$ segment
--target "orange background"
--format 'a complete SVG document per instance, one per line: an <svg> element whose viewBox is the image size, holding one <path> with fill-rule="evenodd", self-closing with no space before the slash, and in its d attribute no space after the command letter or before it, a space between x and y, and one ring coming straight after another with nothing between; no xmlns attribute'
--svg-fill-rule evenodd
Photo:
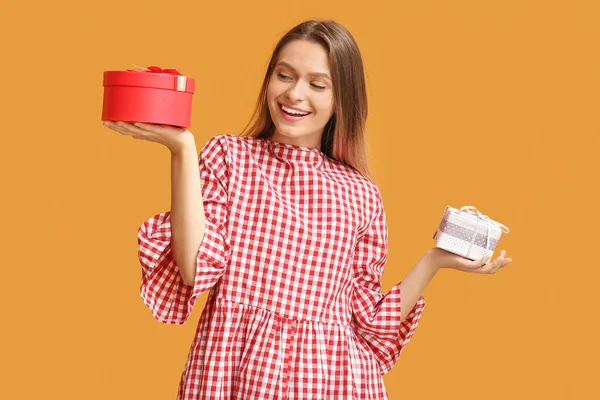
<svg viewBox="0 0 600 400"><path fill-rule="evenodd" d="M142 269L137 259L137 228L147 217L170 208L170 154L164 146L121 135L101 126L102 71L150 65L174 67L197 80L191 127L198 148L218 133L239 133L250 117L270 54L280 36L296 24L311 17L336 19L354 34L365 60L370 108L368 133L373 172L384 198L389 223L390 256L383 280L384 292L404 277L428 247L445 206L471 205L512 230L499 241L514 262L495 275L472 274L442 269L425 290L427 304L420 325L392 371L384 377L391 399L584 399L600 397L597 381L599 348L598 309L598 173L600 81L600 8L591 1L482 1L370 2L327 1L278 2L114 1L97 2L15 2L3 7L2 42L2 150L3 271L0 399L173 399L206 295L201 298L185 326L164 325L154 320L138 295Z"/></svg>

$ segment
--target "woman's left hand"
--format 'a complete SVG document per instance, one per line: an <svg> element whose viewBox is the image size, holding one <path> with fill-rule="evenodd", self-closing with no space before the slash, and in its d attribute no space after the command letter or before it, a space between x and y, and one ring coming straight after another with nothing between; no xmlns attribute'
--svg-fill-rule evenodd
<svg viewBox="0 0 600 400"><path fill-rule="evenodd" d="M496 259L488 263L491 257L485 257L478 260L471 260L440 248L435 247L429 250L427 256L431 264L435 267L440 269L443 268L455 269L460 271L485 274L495 274L499 269L504 267L509 264L512 260L511 258L505 258L506 251L502 250Z"/></svg>

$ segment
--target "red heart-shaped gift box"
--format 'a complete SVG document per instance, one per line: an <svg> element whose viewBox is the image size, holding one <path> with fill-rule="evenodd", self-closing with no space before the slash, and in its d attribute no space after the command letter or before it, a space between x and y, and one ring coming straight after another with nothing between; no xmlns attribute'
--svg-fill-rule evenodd
<svg viewBox="0 0 600 400"><path fill-rule="evenodd" d="M186 128L190 127L192 101L195 85L194 79L184 76L175 69L164 69L154 66L133 70L117 71L104 71L104 94L102 116L102 120L154 123L176 126Z"/></svg>

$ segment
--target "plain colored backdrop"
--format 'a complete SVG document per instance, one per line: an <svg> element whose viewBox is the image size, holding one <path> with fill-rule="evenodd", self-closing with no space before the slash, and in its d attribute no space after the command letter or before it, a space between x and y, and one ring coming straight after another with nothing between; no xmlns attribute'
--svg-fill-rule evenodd
<svg viewBox="0 0 600 400"><path fill-rule="evenodd" d="M345 25L357 39L366 67L369 102L368 139L372 169L384 199L389 224L389 261L382 281L384 292L402 279L429 247L445 206L471 205L512 230L499 241L514 262L495 275L472 274L442 269L425 290L427 305L418 329L395 366L384 378L391 399L600 399L597 377L599 352L598 229L600 62L600 6L594 1L313 1L289 2L127 1L108 0L101 2L11 2L2 6L1 117L2 257L0 399L175 399L178 383L206 296L201 297L186 325L164 325L154 320L138 294L142 270L137 258L137 228L151 215L170 209L170 155L166 147L119 134L101 125L102 71L153 65L175 68L197 80L191 127L198 148L218 133L239 133L249 120L273 47L284 32L307 18L332 18Z"/></svg>

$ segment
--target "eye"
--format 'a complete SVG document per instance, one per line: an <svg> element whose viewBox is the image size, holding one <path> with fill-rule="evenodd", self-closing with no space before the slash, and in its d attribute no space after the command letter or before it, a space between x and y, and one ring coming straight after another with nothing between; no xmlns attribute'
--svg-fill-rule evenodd
<svg viewBox="0 0 600 400"><path fill-rule="evenodd" d="M323 90L327 88L326 87L314 84L311 84L313 87L319 90ZM292 78L284 74L280 73L277 74L280 78L285 79L290 79Z"/></svg>

